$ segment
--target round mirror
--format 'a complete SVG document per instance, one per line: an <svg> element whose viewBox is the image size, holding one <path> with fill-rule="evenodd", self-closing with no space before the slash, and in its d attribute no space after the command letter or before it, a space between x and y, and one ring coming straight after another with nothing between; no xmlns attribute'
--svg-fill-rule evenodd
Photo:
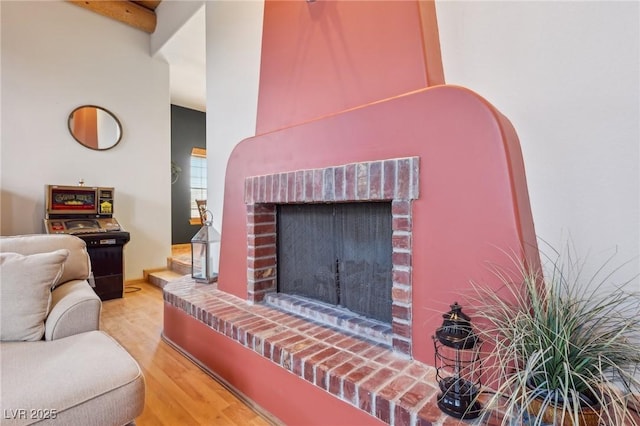
<svg viewBox="0 0 640 426"><path fill-rule="evenodd" d="M122 127L115 115L103 108L91 105L77 107L70 115L68 121L69 130L76 141L88 148L96 150L107 150L113 147L119 143L122 137Z"/></svg>

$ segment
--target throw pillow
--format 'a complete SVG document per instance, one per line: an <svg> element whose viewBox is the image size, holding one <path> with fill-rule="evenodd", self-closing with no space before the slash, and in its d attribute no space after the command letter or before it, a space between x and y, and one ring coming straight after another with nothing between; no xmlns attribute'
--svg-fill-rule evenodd
<svg viewBox="0 0 640 426"><path fill-rule="evenodd" d="M51 300L51 290L62 275L64 263L69 254L68 250L62 249L49 253L39 253L26 256L16 253L0 253L0 341L36 341L41 339L44 333L44 322L49 312Z"/></svg>

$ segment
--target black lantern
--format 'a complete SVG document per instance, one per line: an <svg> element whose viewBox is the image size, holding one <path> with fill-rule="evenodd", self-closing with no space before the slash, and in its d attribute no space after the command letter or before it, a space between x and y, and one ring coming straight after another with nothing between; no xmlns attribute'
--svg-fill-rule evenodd
<svg viewBox="0 0 640 426"><path fill-rule="evenodd" d="M451 311L442 315L444 320L442 326L437 329L433 337L435 350L436 372L436 377L441 392L438 396L437 401L438 407L446 414L461 419L470 419L478 417L482 408L477 399L480 387L480 352L481 342L478 337L473 331L469 317L463 313L460 305L456 301L451 307Z"/></svg>
<svg viewBox="0 0 640 426"><path fill-rule="evenodd" d="M196 282L213 283L217 278L217 261L220 249L220 235L212 225L211 220L206 220L204 224L191 240L192 277Z"/></svg>

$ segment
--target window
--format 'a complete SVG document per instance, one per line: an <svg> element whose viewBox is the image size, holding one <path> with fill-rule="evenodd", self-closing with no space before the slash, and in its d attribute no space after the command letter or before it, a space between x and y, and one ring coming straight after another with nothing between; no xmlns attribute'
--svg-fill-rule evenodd
<svg viewBox="0 0 640 426"><path fill-rule="evenodd" d="M193 148L191 153L190 172L190 210L191 224L200 224L200 215L196 200L206 200L207 196L207 172L206 149L200 148Z"/></svg>

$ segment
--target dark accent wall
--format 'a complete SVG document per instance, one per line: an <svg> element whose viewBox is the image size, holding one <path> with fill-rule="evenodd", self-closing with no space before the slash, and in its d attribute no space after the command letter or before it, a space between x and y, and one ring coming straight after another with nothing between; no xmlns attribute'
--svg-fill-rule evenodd
<svg viewBox="0 0 640 426"><path fill-rule="evenodd" d="M189 205L190 201L190 156L193 147L206 148L206 114L202 112L174 105L171 105L171 161L175 162L182 170L177 181L172 184L171 196L172 226L172 244L188 243L199 228L199 225L190 225L189 221L190 217Z"/></svg>

